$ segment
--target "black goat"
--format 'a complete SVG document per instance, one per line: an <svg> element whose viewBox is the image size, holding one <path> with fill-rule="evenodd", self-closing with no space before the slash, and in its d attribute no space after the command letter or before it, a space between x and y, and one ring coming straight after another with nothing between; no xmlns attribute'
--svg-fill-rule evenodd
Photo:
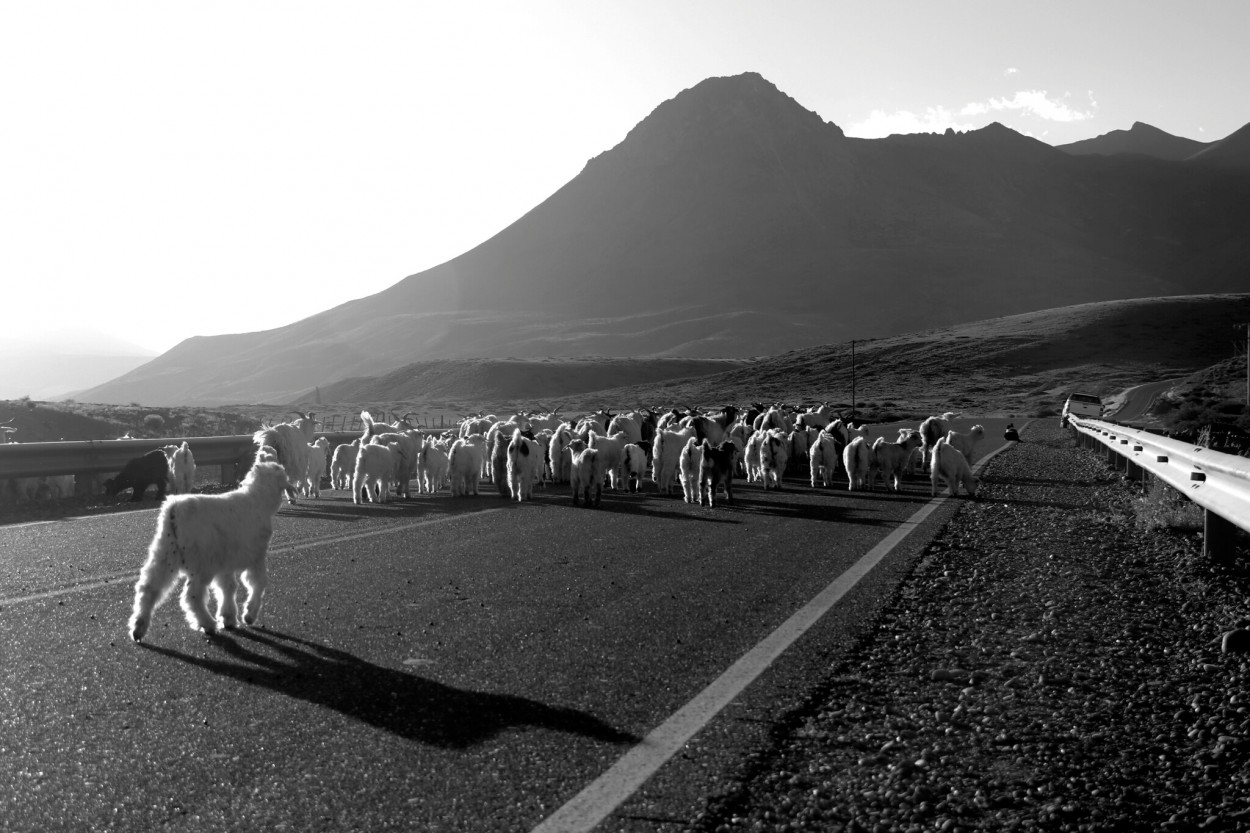
<svg viewBox="0 0 1250 833"><path fill-rule="evenodd" d="M148 486L153 484L157 486L157 501L162 503L165 499L169 476L168 460L163 450L156 449L127 462L117 477L108 479L104 483L105 493L112 497L127 488L132 488L132 502L140 502Z"/></svg>

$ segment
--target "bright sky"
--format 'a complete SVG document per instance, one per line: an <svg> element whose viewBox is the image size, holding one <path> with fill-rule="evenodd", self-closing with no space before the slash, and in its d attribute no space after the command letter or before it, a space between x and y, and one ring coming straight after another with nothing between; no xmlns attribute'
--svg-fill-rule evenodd
<svg viewBox="0 0 1250 833"><path fill-rule="evenodd" d="M61 330L102 332L160 351L188 336L272 329L372 292L461 254L503 229L579 173L588 159L614 146L659 104L708 77L754 71L852 136L981 127L993 120L1056 145L1143 122L1202 142L1221 138L1249 122L1250 3L1053 0L1046 2L753 2L642 0L623 2L363 2L188 0L0 0L0 300L8 336Z"/></svg>

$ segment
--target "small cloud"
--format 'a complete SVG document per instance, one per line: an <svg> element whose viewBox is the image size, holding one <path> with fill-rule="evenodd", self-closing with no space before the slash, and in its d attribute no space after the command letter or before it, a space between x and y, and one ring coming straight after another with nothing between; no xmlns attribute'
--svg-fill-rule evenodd
<svg viewBox="0 0 1250 833"><path fill-rule="evenodd" d="M961 131L973 129L974 125L956 120L954 113L942 106L927 107L924 112L920 113L904 110L888 113L882 110L875 110L863 121L851 124L845 131L848 136L859 138L881 138L894 134L921 133L940 133L950 129Z"/></svg>
<svg viewBox="0 0 1250 833"><path fill-rule="evenodd" d="M1045 90L1017 91L1012 98L992 98L985 102L973 102L965 105L960 111L959 115L984 115L992 111L1016 111L1050 121L1064 122L1083 121L1094 117L1092 112L1077 110L1070 107L1067 101L1070 95L1055 99L1050 98Z"/></svg>
<svg viewBox="0 0 1250 833"><path fill-rule="evenodd" d="M1017 74L1019 71L1019 69L1015 67L1009 67L1004 70L1004 76L1011 76Z"/></svg>

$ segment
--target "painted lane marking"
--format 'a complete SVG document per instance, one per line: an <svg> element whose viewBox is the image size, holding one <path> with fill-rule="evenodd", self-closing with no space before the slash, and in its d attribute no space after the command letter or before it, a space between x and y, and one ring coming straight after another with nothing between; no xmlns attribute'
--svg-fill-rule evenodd
<svg viewBox="0 0 1250 833"><path fill-rule="evenodd" d="M405 532L413 529L442 523L454 520L506 511L502 508L476 510L457 515L451 515L369 530L306 540L271 548L269 556L290 552L296 552L330 544L336 544L394 533ZM139 567L132 570L95 576L66 587L16 596L0 597L0 607L89 591L110 585L123 578L137 578Z"/></svg>
<svg viewBox="0 0 1250 833"><path fill-rule="evenodd" d="M888 535L860 559L684 706L653 730L603 774L533 829L531 833L588 833L638 790L651 776L773 663L783 652L809 629L950 496L941 495L932 499ZM973 468L977 472L991 459L1014 444L1009 442L982 457Z"/></svg>

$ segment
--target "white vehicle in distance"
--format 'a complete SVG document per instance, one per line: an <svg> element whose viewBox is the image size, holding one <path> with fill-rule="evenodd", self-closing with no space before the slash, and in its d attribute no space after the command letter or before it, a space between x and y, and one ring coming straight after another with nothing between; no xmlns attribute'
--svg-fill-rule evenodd
<svg viewBox="0 0 1250 833"><path fill-rule="evenodd" d="M1080 393L1071 393L1064 405L1060 420L1060 426L1066 426L1070 417L1074 416L1080 418L1091 418L1096 419L1101 418L1103 411L1103 405L1099 396Z"/></svg>

